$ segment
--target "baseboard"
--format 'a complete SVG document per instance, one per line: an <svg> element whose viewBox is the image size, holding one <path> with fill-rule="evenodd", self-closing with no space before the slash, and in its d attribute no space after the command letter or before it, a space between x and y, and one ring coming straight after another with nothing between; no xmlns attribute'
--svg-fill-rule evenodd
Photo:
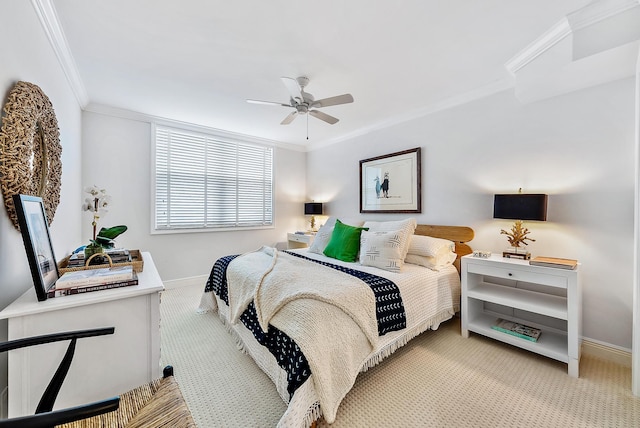
<svg viewBox="0 0 640 428"><path fill-rule="evenodd" d="M174 280L162 281L166 289L174 289L189 286L201 285L203 290L206 284L208 277L207 275L203 275L197 276L192 277L182 278Z"/></svg>
<svg viewBox="0 0 640 428"><path fill-rule="evenodd" d="M583 355L587 355L595 357L619 364L625 367L631 368L632 364L632 354L630 351L590 339L583 339L582 346L582 351Z"/></svg>

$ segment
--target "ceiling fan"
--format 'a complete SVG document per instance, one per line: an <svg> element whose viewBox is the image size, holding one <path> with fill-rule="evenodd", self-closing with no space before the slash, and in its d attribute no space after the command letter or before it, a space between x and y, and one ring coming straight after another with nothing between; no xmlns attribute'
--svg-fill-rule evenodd
<svg viewBox="0 0 640 428"><path fill-rule="evenodd" d="M308 114L327 123L332 124L338 123L339 119L315 109L319 108L349 103L354 101L352 94L345 94L317 100L310 94L304 91L310 80L306 77L299 77L296 79L285 77L280 77L290 95L289 104L274 102L246 99L250 103L282 106L296 109L285 117L280 125L287 125L291 123L297 115Z"/></svg>

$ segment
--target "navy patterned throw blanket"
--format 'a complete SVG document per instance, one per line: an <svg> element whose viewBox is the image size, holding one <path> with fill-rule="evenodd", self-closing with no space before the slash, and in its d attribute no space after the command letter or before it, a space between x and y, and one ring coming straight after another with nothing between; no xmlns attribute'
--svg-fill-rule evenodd
<svg viewBox="0 0 640 428"><path fill-rule="evenodd" d="M279 365L287 374L288 384L287 391L291 397L296 389L306 381L311 374L308 362L297 344L283 332L269 324L267 333L263 332L259 325L253 301L243 313L240 318L245 327L250 330L258 342L267 348L276 359ZM360 279L371 288L375 296L378 333L380 337L389 332L404 329L406 325L406 316L401 296L397 285L390 280L379 276L346 267L312 259L300 254L286 251L288 254L341 271ZM239 255L230 255L218 259L214 264L205 288L205 292L213 292L228 305L228 289L226 275L228 264Z"/></svg>

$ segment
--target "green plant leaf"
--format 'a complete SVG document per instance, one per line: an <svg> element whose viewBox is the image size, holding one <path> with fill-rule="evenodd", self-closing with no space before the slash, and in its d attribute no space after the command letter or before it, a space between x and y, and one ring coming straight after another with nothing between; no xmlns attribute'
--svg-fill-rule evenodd
<svg viewBox="0 0 640 428"><path fill-rule="evenodd" d="M104 237L98 236L97 236L95 241L91 241L94 242L99 246L103 248L108 249L112 248L115 246L115 242L112 240Z"/></svg>
<svg viewBox="0 0 640 428"><path fill-rule="evenodd" d="M96 240L99 238L104 238L109 241L114 239L123 233L127 230L127 225L121 225L108 228L101 228L97 235Z"/></svg>

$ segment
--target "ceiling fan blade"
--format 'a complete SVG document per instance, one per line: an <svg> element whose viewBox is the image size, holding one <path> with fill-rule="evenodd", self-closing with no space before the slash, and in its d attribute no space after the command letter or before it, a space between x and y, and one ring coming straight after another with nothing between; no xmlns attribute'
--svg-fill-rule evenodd
<svg viewBox="0 0 640 428"><path fill-rule="evenodd" d="M299 103L303 102L304 98L303 97L301 88L296 79L285 77L280 77L290 95L291 98L295 100Z"/></svg>
<svg viewBox="0 0 640 428"><path fill-rule="evenodd" d="M248 99L246 101L249 103L257 104L270 105L274 105L288 107L293 107L289 104L287 104L276 102L265 101Z"/></svg>
<svg viewBox="0 0 640 428"><path fill-rule="evenodd" d="M311 105L311 107L324 107L343 104L352 103L354 100L352 94L344 94L342 95L336 96L319 100L314 101Z"/></svg>
<svg viewBox="0 0 640 428"><path fill-rule="evenodd" d="M297 111L294 111L287 116L285 118L281 123L281 125L287 125L291 123L295 118L297 114Z"/></svg>
<svg viewBox="0 0 640 428"><path fill-rule="evenodd" d="M329 115L317 110L311 110L307 113L313 116L330 124L334 124L338 122L340 120L330 115Z"/></svg>

